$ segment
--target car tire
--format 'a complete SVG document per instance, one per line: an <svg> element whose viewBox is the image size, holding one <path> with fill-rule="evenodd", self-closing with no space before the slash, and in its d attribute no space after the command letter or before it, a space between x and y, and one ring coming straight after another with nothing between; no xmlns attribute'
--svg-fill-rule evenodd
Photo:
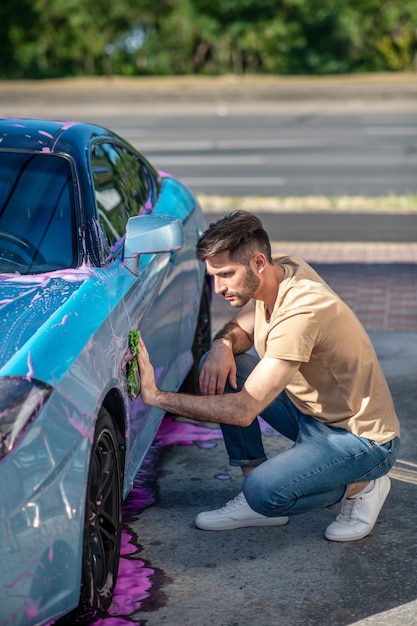
<svg viewBox="0 0 417 626"><path fill-rule="evenodd" d="M105 614L111 603L118 572L122 522L122 474L118 440L114 425L109 412L103 407L100 411L97 421L91 455L87 489L83 547L82 581L79 606L71 615L73 623L85 623L95 617Z"/></svg>
<svg viewBox="0 0 417 626"><path fill-rule="evenodd" d="M204 280L200 303L199 310L192 348L193 360L193 364L188 374L181 387L180 391L187 393L200 394L199 381L199 365L201 357L210 350L211 344L211 304L212 294L210 277L206 275Z"/></svg>

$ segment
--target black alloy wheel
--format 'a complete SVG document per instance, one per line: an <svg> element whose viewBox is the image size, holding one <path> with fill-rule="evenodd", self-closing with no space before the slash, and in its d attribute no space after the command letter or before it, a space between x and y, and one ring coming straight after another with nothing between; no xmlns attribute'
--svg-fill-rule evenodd
<svg viewBox="0 0 417 626"><path fill-rule="evenodd" d="M85 622L97 615L104 615L111 603L117 576L120 552L122 517L122 486L120 454L116 431L107 409L101 408L96 425L94 442L92 447L87 490L84 530L82 583L79 607L70 615L75 623Z"/></svg>

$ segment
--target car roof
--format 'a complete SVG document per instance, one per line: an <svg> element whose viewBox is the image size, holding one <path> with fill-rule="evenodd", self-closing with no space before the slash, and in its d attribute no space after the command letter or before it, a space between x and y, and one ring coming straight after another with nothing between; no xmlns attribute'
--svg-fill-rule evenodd
<svg viewBox="0 0 417 626"><path fill-rule="evenodd" d="M0 149L13 149L52 153L57 152L74 153L85 147L94 137L110 138L115 139L116 135L105 128L92 124L82 122L51 120L36 118L24 118L0 117Z"/></svg>

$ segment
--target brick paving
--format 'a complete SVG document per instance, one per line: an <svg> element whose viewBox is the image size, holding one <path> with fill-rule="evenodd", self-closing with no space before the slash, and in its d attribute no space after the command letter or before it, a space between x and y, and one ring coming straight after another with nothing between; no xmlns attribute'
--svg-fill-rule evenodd
<svg viewBox="0 0 417 626"><path fill-rule="evenodd" d="M386 243L320 243L272 242L273 251L280 251L301 257L310 263L353 310L368 331L417 331L417 243L406 244ZM221 296L214 296L212 308L214 332L236 313Z"/></svg>

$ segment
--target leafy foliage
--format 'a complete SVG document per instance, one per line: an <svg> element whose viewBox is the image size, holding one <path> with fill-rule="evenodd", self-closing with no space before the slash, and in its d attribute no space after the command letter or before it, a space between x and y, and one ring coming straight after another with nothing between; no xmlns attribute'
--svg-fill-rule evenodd
<svg viewBox="0 0 417 626"><path fill-rule="evenodd" d="M2 0L0 7L0 78L41 78L87 74L213 74L254 72L280 74L326 74L373 71L402 71L415 69L417 54L417 2L413 0L220 0L116 0L14 0Z"/></svg>

